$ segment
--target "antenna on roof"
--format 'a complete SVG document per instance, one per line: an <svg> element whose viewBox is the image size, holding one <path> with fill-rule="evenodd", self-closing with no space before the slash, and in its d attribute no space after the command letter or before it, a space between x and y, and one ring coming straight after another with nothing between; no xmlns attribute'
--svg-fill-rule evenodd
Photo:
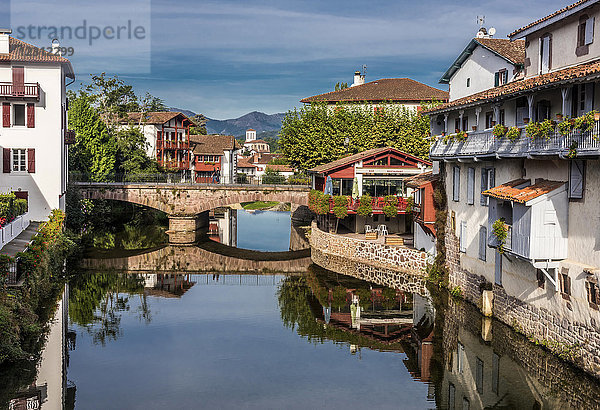
<svg viewBox="0 0 600 410"><path fill-rule="evenodd" d="M366 76L367 70L367 65L363 64L362 69L362 75L365 76Z"/></svg>
<svg viewBox="0 0 600 410"><path fill-rule="evenodd" d="M477 19L477 24L481 27L479 28L483 27L483 26L485 22L485 16L479 16L478 14Z"/></svg>

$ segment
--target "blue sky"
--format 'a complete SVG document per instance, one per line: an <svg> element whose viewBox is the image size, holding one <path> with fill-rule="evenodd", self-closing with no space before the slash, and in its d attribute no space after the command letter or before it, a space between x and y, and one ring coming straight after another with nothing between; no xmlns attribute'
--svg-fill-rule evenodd
<svg viewBox="0 0 600 410"><path fill-rule="evenodd" d="M370 0L287 1L249 0L243 1L135 0L138 4L120 12L121 16L130 14L132 19L145 27L149 36L142 42L129 44L123 49L99 43L88 53L81 46L71 58L78 76L75 86L88 77L90 72L107 72L116 74L136 87L138 93L149 92L164 99L168 105L192 110L217 119L234 118L254 110L270 113L283 112L299 105L300 98L332 90L337 81L352 82L353 71L367 64L367 81L388 77L409 77L433 86L478 29L476 15L485 15L487 27L496 27L498 38L504 38L508 32L563 7L569 3L554 0L534 1L440 1ZM57 8L62 19L72 14L73 23L82 19L76 12L84 9L89 20L104 13L114 19L115 11L104 2L85 0L58 0L62 3L74 3ZM12 23L30 20L34 9L44 16L49 14L49 3L41 0L15 0L12 4ZM39 45L41 40L30 40Z"/></svg>

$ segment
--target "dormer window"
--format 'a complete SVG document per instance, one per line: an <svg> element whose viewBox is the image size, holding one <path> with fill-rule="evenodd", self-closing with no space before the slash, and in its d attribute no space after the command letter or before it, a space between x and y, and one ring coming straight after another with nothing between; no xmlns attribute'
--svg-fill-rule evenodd
<svg viewBox="0 0 600 410"><path fill-rule="evenodd" d="M589 44L593 44L594 28L594 17L591 18L584 14L580 17L579 22L577 34L577 42L576 55L579 56L585 55L589 53Z"/></svg>

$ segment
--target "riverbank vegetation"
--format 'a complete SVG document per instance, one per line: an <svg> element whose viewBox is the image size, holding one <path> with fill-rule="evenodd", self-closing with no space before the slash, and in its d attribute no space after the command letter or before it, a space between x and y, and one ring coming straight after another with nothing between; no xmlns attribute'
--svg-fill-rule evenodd
<svg viewBox="0 0 600 410"><path fill-rule="evenodd" d="M283 120L279 144L284 155L295 166L301 169L309 169L315 166L335 160L345 156L378 147L390 146L421 158L428 158L430 145L428 140L429 130L429 117L418 112L399 107L395 104L386 104L379 106L377 110L361 104L339 104L334 108L324 103L315 103L297 110L289 111Z"/></svg>

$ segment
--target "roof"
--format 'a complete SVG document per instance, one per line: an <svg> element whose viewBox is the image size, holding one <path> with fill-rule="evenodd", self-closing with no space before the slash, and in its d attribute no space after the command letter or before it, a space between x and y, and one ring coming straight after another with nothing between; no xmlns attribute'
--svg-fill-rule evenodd
<svg viewBox="0 0 600 410"><path fill-rule="evenodd" d="M380 148L376 148L364 151L345 157L339 159L328 163L317 166L309 170L310 172L321 173L346 165L360 161L360 160L390 151L394 151L410 157L418 161L428 165L432 165L429 161L423 160L403 152L391 147L382 147Z"/></svg>
<svg viewBox="0 0 600 410"><path fill-rule="evenodd" d="M439 181L439 175L435 174L431 171L427 171L409 178L405 180L407 186L414 188L420 188L427 184Z"/></svg>
<svg viewBox="0 0 600 410"><path fill-rule="evenodd" d="M550 23L554 22L555 18L562 18L566 17L574 12L579 11L580 8L586 7L593 4L599 0L580 0L576 2L552 13L548 15L514 31L507 36L511 38L517 36L518 34L522 34L520 37L527 34L526 31L533 31L529 29L537 30L543 27L536 27L544 25L543 23Z"/></svg>
<svg viewBox="0 0 600 410"><path fill-rule="evenodd" d="M317 102L321 101L328 102L352 102L375 101L414 101L418 102L436 100L448 100L448 92L432 87L408 78L388 78L386 79L381 79L355 86L310 97L305 98L299 101L305 103Z"/></svg>
<svg viewBox="0 0 600 410"><path fill-rule="evenodd" d="M149 124L155 124L160 125L165 123L178 116L182 116L191 123L193 123L186 115L180 112L175 112L166 111L162 112L131 112L127 113L127 116L119 120L119 122L124 123L129 123L131 122L136 123L140 123L140 117L144 114L142 121L142 123Z"/></svg>
<svg viewBox="0 0 600 410"><path fill-rule="evenodd" d="M67 76L74 79L74 75L72 66L69 60L61 56L54 54L43 49L27 43L13 37L9 37L9 54L0 54L0 62L13 62L36 63L59 63L65 65L67 69Z"/></svg>
<svg viewBox="0 0 600 410"><path fill-rule="evenodd" d="M259 154L254 154L249 158L252 158L252 162L255 164L267 164L272 160L276 158L279 158L280 156L279 154L263 153L257 153Z"/></svg>
<svg viewBox="0 0 600 410"><path fill-rule="evenodd" d="M255 140L247 141L243 144L248 145L249 145L257 143L268 144L265 140L259 139Z"/></svg>
<svg viewBox="0 0 600 410"><path fill-rule="evenodd" d="M248 131L256 131L254 129L250 128L248 129L246 130Z"/></svg>
<svg viewBox="0 0 600 410"><path fill-rule="evenodd" d="M237 168L256 168L256 165L250 163L248 158L244 157L245 158L238 159L237 164Z"/></svg>
<svg viewBox="0 0 600 410"><path fill-rule="evenodd" d="M267 164L267 167L265 168L280 172L294 172L294 169L289 165L283 165Z"/></svg>
<svg viewBox="0 0 600 410"><path fill-rule="evenodd" d="M479 46L483 47L493 53L514 65L524 65L525 57L525 40L520 40L512 41L507 39L485 38L473 38L453 63L442 76L439 82L443 84L448 84L450 80L457 70L461 68L463 63L472 55L474 50Z"/></svg>
<svg viewBox="0 0 600 410"><path fill-rule="evenodd" d="M235 141L235 137L230 135L222 135L213 134L209 135L190 135L190 143L193 153L197 155L223 155L223 152L233 150L239 148L239 144Z"/></svg>
<svg viewBox="0 0 600 410"><path fill-rule="evenodd" d="M554 181L542 179L538 180L535 184L523 186L525 184L529 184L531 181L524 179L517 179L487 190L482 193L482 195L503 200L508 200L524 204L529 201L551 192L565 185L565 182L559 181Z"/></svg>
<svg viewBox="0 0 600 410"><path fill-rule="evenodd" d="M492 102L512 97L516 97L528 91L532 91L537 89L548 88L564 83L572 83L585 80L588 81L590 76L596 77L600 77L600 60L591 62L525 79L514 81L501 86L479 92L435 107L424 111L424 113L434 113L446 111L452 108L464 107L482 102Z"/></svg>

